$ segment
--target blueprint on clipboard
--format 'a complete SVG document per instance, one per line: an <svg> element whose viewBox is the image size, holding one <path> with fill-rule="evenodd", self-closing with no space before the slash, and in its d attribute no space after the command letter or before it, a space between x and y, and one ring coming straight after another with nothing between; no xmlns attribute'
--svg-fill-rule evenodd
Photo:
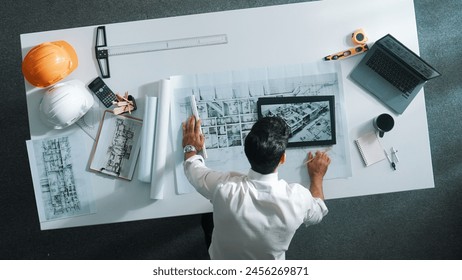
<svg viewBox="0 0 462 280"><path fill-rule="evenodd" d="M341 75L340 63L316 62L312 63L270 67L218 73L187 75L171 77L172 87L171 116L175 163L175 176L178 195L195 191L186 179L183 169L183 155L181 147L182 137L181 125L192 113L190 101L190 96L194 95L196 100L198 112L202 122L202 130L205 136L207 153L206 166L214 170L227 171L234 171L247 174L250 166L244 152L244 139L257 119L257 99L263 97L335 95L335 111L337 138L337 144L333 145L328 153L333 160L324 179L346 178L352 175L348 141L348 132L344 107L344 96ZM287 156L287 162L278 168L279 178L284 179L290 183L297 182L307 186L309 179L304 162L309 151L323 150L327 147L304 147L300 148L288 148L286 152Z"/></svg>

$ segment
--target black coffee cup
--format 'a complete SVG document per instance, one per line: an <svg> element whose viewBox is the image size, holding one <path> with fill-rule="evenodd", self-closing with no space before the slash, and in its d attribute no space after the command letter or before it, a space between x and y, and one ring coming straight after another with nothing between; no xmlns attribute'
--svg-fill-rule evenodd
<svg viewBox="0 0 462 280"><path fill-rule="evenodd" d="M385 132L389 132L394 126L394 120L392 116L388 114L384 113L373 119L373 124L376 130L377 129L379 133L380 138L381 137L383 137Z"/></svg>

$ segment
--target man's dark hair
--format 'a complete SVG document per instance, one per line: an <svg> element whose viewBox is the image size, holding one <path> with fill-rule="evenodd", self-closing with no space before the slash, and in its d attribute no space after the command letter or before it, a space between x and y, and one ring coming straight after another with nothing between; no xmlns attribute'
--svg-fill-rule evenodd
<svg viewBox="0 0 462 280"><path fill-rule="evenodd" d="M269 174L274 172L278 165L282 156L286 149L290 132L286 123L282 118L276 117L264 117L256 122L245 139L245 153L250 163L252 170L262 174Z"/></svg>

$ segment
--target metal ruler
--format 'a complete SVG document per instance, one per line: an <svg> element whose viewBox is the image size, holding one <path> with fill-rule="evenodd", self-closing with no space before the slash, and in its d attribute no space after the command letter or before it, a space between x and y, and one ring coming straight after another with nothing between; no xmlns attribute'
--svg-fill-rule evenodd
<svg viewBox="0 0 462 280"><path fill-rule="evenodd" d="M159 41L140 43L123 45L113 46L107 46L106 33L105 26L98 26L96 34L95 53L101 73L102 78L110 78L109 61L109 56L114 56L149 52L162 51L176 49L225 44L228 44L227 34L222 34L178 39Z"/></svg>

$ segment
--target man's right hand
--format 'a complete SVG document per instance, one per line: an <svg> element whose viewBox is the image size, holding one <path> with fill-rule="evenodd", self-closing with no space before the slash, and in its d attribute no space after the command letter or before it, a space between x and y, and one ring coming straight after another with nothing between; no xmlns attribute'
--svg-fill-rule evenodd
<svg viewBox="0 0 462 280"><path fill-rule="evenodd" d="M313 196L314 197L318 197L324 199L322 183L324 175L326 174L328 167L331 161L330 157L325 152L317 151L314 156L311 151L308 154L307 170L311 181L310 190Z"/></svg>
<svg viewBox="0 0 462 280"><path fill-rule="evenodd" d="M329 165L331 161L329 157L326 152L317 151L314 156L311 151L308 154L308 160L307 167L310 178L318 178L322 179L327 171Z"/></svg>

